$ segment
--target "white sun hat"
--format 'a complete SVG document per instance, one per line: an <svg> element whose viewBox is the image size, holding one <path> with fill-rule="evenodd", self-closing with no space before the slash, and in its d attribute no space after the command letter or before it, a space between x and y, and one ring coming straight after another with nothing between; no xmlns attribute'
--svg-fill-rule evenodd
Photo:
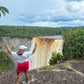
<svg viewBox="0 0 84 84"><path fill-rule="evenodd" d="M26 49L28 48L24 45L20 45L19 49Z"/></svg>

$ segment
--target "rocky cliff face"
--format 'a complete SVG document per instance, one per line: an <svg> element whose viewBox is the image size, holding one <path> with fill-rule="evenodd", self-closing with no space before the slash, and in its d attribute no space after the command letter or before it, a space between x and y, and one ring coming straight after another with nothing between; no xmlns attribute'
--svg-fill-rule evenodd
<svg viewBox="0 0 84 84"><path fill-rule="evenodd" d="M19 46L21 45L25 45L29 48L26 50L30 50L32 42L32 39L24 38L25 39L17 38L5 37L1 37L0 40L0 50L5 50L5 48L4 44L7 43L11 49L13 51L17 51Z"/></svg>

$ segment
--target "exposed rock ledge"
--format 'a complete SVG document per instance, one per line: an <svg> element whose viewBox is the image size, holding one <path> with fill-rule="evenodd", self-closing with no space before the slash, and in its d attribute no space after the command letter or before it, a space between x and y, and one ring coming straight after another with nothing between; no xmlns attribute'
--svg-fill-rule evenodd
<svg viewBox="0 0 84 84"><path fill-rule="evenodd" d="M27 84L84 84L84 73L83 75L84 71L84 62L70 62L72 61L69 62L70 66L66 66L61 64L62 65L56 65L53 67L57 67L60 69L56 70L41 70L37 69L29 71L29 76L30 74L29 79L29 83ZM16 73L11 73L10 71L10 73L2 75L0 75L0 84L14 84L15 80L14 82L14 74ZM22 83L25 79L25 77L23 73L21 74L20 75L19 84L23 84Z"/></svg>

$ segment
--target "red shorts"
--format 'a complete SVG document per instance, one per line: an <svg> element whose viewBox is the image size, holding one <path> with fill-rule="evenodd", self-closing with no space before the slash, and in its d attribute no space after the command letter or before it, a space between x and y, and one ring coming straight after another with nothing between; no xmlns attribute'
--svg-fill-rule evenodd
<svg viewBox="0 0 84 84"><path fill-rule="evenodd" d="M16 72L19 73L23 72L24 71L28 71L29 69L29 61L22 63L18 63L17 66Z"/></svg>

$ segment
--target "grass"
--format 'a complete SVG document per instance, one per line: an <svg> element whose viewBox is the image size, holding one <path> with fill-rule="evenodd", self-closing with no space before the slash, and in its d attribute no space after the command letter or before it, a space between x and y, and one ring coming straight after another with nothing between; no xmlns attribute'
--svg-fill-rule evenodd
<svg viewBox="0 0 84 84"><path fill-rule="evenodd" d="M39 69L40 70L51 70L55 69L58 70L59 68L55 66L51 65L52 66L44 66ZM69 61L65 61L65 62L58 64L55 65L59 65L70 66L70 65Z"/></svg>
<svg viewBox="0 0 84 84"><path fill-rule="evenodd" d="M70 66L70 65L69 61L64 61L66 62L62 63L62 65L66 66Z"/></svg>
<svg viewBox="0 0 84 84"><path fill-rule="evenodd" d="M52 66L44 66L39 69L40 70L51 70L56 69L57 70L59 68Z"/></svg>

